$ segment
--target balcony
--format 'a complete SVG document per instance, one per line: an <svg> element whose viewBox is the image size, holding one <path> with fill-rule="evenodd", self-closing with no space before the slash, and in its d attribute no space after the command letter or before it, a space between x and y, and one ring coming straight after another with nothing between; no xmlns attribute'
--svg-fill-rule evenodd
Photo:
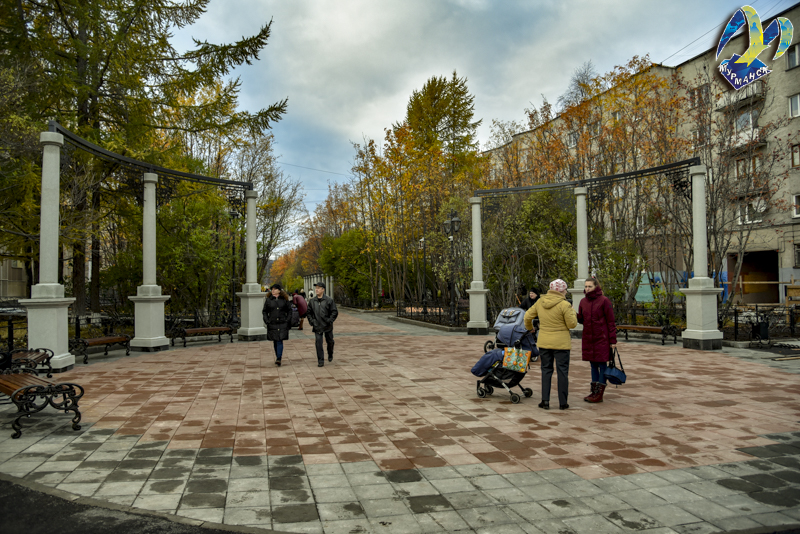
<svg viewBox="0 0 800 534"><path fill-rule="evenodd" d="M739 107L753 103L764 98L766 87L762 80L758 80L737 91L726 91L721 98L717 100L715 110L719 112L724 111L734 110Z"/></svg>
<svg viewBox="0 0 800 534"><path fill-rule="evenodd" d="M750 150L755 150L763 147L767 145L758 127L754 128L749 128L736 132L732 134L727 148L723 146L725 152L732 153L742 152Z"/></svg>

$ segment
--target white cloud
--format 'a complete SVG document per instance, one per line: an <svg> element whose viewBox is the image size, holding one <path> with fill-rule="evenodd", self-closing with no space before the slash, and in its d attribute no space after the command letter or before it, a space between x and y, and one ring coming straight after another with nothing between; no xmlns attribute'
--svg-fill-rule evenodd
<svg viewBox="0 0 800 534"><path fill-rule="evenodd" d="M491 119L524 121L523 110L532 103L539 105L543 94L552 102L564 91L574 69L590 59L601 73L638 55L649 53L654 61L660 61L729 18L731 13L741 5L738 0L652 2L574 0L570 2L463 0L354 0L341 2L321 0L213 0L206 15L195 25L179 33L174 40L180 46L189 46L188 34L214 42L228 42L253 33L273 18L272 35L257 64L236 69L243 81L241 105L253 111L289 96L288 114L273 129L284 162L347 174L353 157L351 141L361 142L364 135L381 141L384 129L403 119L410 94L432 76L449 76L454 69L467 78L476 102L476 117L484 119L478 135L482 144L488 137ZM287 173L303 177L307 189L324 189L328 180L345 178L286 166ZM672 61L682 61L714 45L720 32L714 30ZM325 191L308 191L309 207L325 197ZM771 12L790 6L793 0L782 0ZM750 3L757 9L767 9L756 0Z"/></svg>

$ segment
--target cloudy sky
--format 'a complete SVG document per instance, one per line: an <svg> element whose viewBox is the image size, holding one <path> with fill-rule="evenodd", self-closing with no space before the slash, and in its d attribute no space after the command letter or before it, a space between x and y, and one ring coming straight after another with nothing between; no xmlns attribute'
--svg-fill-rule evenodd
<svg viewBox="0 0 800 534"><path fill-rule="evenodd" d="M635 1L597 0L212 0L202 20L174 36L178 49L188 47L192 36L219 44L255 34L263 23L273 20L271 39L256 63L236 70L242 81L241 107L255 111L288 96L288 113L273 129L284 171L303 182L309 212L326 196L328 181L346 181L354 154L351 142L362 142L363 138L383 139L384 129L403 119L410 94L432 76L449 76L454 70L466 77L475 101L475 116L484 120L478 134L482 147L488 139L492 119L524 121L524 108L541 104L543 96L553 102L563 93L574 70L590 59L601 74L637 55L649 54L654 62L676 65L716 45L725 24L743 0L641 0ZM798 0L751 0L763 21L792 5Z"/></svg>

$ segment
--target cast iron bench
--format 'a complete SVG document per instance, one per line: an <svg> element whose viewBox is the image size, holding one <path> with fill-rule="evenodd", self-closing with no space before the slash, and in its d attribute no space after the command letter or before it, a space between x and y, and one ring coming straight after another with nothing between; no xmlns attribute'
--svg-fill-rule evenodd
<svg viewBox="0 0 800 534"><path fill-rule="evenodd" d="M125 347L126 351L126 355L130 355L130 344L131 336L124 334L111 333L105 336L94 338L78 338L70 340L70 349L75 351L84 357L83 363L88 365L88 348L96 346L105 346L104 355L108 355L109 348L114 345L120 345Z"/></svg>
<svg viewBox="0 0 800 534"><path fill-rule="evenodd" d="M41 365L47 368L47 377L52 379L52 371L51 360L54 355L53 350L41 348L39 349L16 349L10 352L10 367L14 368L22 366L31 369L34 374L38 375L37 367Z"/></svg>
<svg viewBox="0 0 800 534"><path fill-rule="evenodd" d="M80 430L81 415L78 406L78 401L84 394L84 388L77 384L65 382L54 382L37 376L34 369L27 367L18 367L12 366L11 353L1 353L0 358L0 393L5 394L17 408L17 417L12 423L13 433L11 438L16 439L20 437L22 433L21 418L28 417L42 410L49 405L58 410L67 413L73 411L72 426L73 430Z"/></svg>
<svg viewBox="0 0 800 534"><path fill-rule="evenodd" d="M226 334L230 336L230 342L233 343L233 328L229 326L211 327L204 327L186 328L178 326L174 329L171 336L171 343L173 347L175 344L175 340L181 338L183 339L183 346L186 347L187 336L208 335L218 335L218 342L221 342L221 335Z"/></svg>
<svg viewBox="0 0 800 534"><path fill-rule="evenodd" d="M626 341L628 341L628 331L636 331L660 334L662 337L662 345L665 345L665 341L668 336L672 336L675 345L677 342L677 336L679 333L679 329L673 325L668 325L663 327L657 326L633 325L616 325L617 332L624 331Z"/></svg>

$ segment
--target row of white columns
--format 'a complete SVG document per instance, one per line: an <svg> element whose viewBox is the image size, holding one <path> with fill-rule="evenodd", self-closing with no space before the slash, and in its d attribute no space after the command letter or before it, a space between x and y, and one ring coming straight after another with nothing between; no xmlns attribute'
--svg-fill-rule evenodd
<svg viewBox="0 0 800 534"><path fill-rule="evenodd" d="M303 277L304 285L304 292L305 290L308 299L315 295L314 284L319 283L324 283L326 287L325 290L325 294L334 299L334 290L333 288L334 280L332 276L328 276L323 273L314 273L316 274L308 275Z"/></svg>
<svg viewBox="0 0 800 534"><path fill-rule="evenodd" d="M44 132L39 136L43 149L41 208L40 220L39 283L32 287L31 298L19 301L27 309L28 323L28 343L30 348L48 348L54 352L51 364L55 372L62 372L74 367L75 357L69 352L68 309L75 299L65 298L64 286L58 283L58 262L60 215L60 150L65 142L62 133ZM129 297L135 304L135 335L131 342L131 351L153 352L169 349L169 343L164 331L164 305L170 296L161 294L161 287L157 285L156 238L156 187L159 177L154 173L144 173L143 238L143 284L137 287L137 295ZM246 281L238 295L241 299L242 324L238 331L239 340L249 341L266 339L266 333L261 314L261 309L266 296L257 280L256 231L256 192L248 189L245 193L247 210L246 231Z"/></svg>
<svg viewBox="0 0 800 534"><path fill-rule="evenodd" d="M707 258L706 211L705 193L706 165L691 166L689 172L692 183L692 203L694 259L694 276L689 281L689 287L679 290L686 295L687 328L682 333L683 347L701 350L717 350L721 348L723 334L717 329L717 298L723 289L714 287L714 280L708 277ZM470 320L467 325L468 334L482 335L488 333L488 323L486 316L486 291L482 278L481 198L474 197L469 199L472 209L473 255L473 279L470 291ZM573 190L576 197L577 254L578 276L569 290L573 298L573 307L577 311L584 294L584 282L589 277L588 246L587 187L578 187Z"/></svg>

